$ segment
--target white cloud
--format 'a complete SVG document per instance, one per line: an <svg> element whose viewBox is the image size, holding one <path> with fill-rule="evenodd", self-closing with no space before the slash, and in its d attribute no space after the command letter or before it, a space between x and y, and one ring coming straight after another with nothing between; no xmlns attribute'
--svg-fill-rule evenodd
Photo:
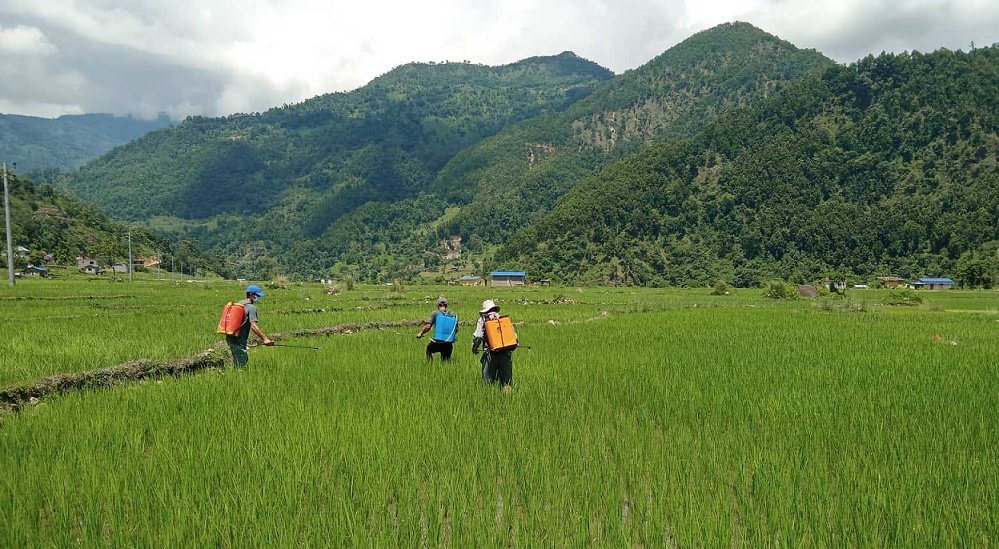
<svg viewBox="0 0 999 549"><path fill-rule="evenodd" d="M825 0L818 2L803 0L767 0L742 15L758 26L775 33L801 47L815 48L840 62L852 62L868 54L877 54L881 52L921 51L928 52L944 47L952 49L967 48L972 40L983 46L999 41L999 3L993 1L973 0Z"/></svg>
<svg viewBox="0 0 999 549"><path fill-rule="evenodd" d="M36 27L22 26L7 28L0 26L0 55L16 57L43 57L51 55L57 52L57 48L48 42L43 32Z"/></svg>
<svg viewBox="0 0 999 549"><path fill-rule="evenodd" d="M0 109L31 114L103 111L151 116L164 111L176 116L254 111L332 91L352 89L407 61L467 60L498 65L534 55L551 55L568 49L619 72L638 66L697 31L731 20L745 20L803 47L813 47L843 63L880 51L966 47L972 41L985 46L999 39L999 3L991 0L477 0L331 2L327 0L3 0L0 4L0 72L17 75L30 90L19 92L0 84Z"/></svg>

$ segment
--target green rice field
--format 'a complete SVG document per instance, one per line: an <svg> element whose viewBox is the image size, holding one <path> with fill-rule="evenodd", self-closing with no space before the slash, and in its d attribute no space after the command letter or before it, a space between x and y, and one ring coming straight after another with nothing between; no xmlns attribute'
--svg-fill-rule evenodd
<svg viewBox="0 0 999 549"><path fill-rule="evenodd" d="M922 292L921 306L884 306L884 290L851 290L847 299L769 301L759 289L712 297L710 289L361 287L329 296L318 284L294 285L269 290L260 305L261 326L268 334L349 324L425 320L444 293L463 322L452 363L426 363L416 326L356 330L332 336L290 338L281 342L322 349L255 348L247 370L224 369L64 393L0 414L0 546L258 546L631 547L996 546L999 537L999 291ZM161 281L141 277L134 284L66 277L54 280L26 280L0 291L0 388L30 384L45 376L96 369L142 358L171 359L192 356L219 343L214 330L223 303L241 297L242 285L223 280ZM478 357L470 353L471 333L479 303L494 298L515 321L523 347L514 353L513 392L482 384Z"/></svg>

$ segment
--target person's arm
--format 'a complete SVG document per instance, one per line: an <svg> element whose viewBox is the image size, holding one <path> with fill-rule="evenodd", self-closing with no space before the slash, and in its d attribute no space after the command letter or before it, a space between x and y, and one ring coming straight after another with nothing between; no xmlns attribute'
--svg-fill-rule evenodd
<svg viewBox="0 0 999 549"><path fill-rule="evenodd" d="M275 343L265 334L255 321L251 321L250 324L251 331L257 335L262 341L263 345L271 346Z"/></svg>
<svg viewBox="0 0 999 549"><path fill-rule="evenodd" d="M482 318L480 317L476 323L476 327L473 333L472 352L474 354L479 354L479 349L483 345L484 328L484 323Z"/></svg>
<svg viewBox="0 0 999 549"><path fill-rule="evenodd" d="M427 321L425 321L423 326L416 336L418 339L423 337L431 328L434 324L438 313L435 311L431 315Z"/></svg>

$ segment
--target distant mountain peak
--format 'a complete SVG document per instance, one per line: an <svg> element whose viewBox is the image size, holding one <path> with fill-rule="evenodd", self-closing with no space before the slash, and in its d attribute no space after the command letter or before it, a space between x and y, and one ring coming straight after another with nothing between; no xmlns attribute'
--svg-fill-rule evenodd
<svg viewBox="0 0 999 549"><path fill-rule="evenodd" d="M791 43L783 40L776 36L750 23L742 21L734 21L719 24L694 34L679 43L676 47L701 43L707 41L731 40L738 43L757 42L762 40L771 41L778 41L796 49L799 49Z"/></svg>

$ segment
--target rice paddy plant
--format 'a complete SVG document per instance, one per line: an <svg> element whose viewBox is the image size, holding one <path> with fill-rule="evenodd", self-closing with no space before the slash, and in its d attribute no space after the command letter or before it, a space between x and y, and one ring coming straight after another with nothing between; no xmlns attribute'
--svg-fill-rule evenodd
<svg viewBox="0 0 999 549"><path fill-rule="evenodd" d="M226 370L68 395L46 401L0 421L0 545L306 545L555 546L826 545L987 546L996 542L995 504L999 488L996 424L997 348L995 315L932 313L907 308L856 314L824 313L802 303L763 302L755 290L717 299L742 305L711 307L709 291L519 290L513 293L464 288L447 294L463 319L471 321L478 299L496 295L516 321L524 348L515 352L513 393L481 385L478 359L469 352L471 329L463 327L452 363L427 362L411 331L377 330L294 341L322 351L259 347L245 371ZM340 303L403 303L371 310L342 311L347 319L423 318L439 289L413 287L399 300L385 301L385 288L365 288ZM324 320L323 314L289 314L311 290L292 287L262 307L262 320L289 329ZM223 296L192 290L181 304ZM573 297L572 304L543 304L560 295ZM214 311L194 318L214 324Z"/></svg>

